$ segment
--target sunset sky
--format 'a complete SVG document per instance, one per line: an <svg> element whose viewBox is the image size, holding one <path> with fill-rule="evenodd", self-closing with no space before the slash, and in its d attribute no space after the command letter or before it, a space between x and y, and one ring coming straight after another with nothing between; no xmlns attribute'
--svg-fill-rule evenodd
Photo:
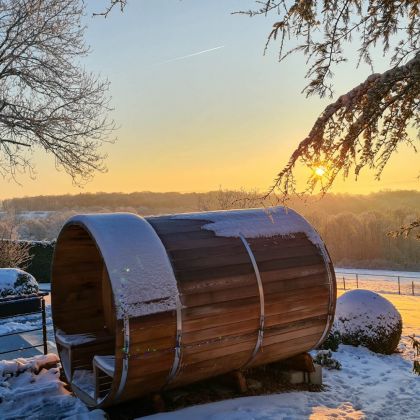
<svg viewBox="0 0 420 420"><path fill-rule="evenodd" d="M116 10L106 19L99 17L91 18L91 12L100 10L105 1L89 2L87 40L93 51L85 63L86 68L107 77L111 83L113 117L119 127L115 134L118 139L115 144L106 145L103 149L109 156L107 160L108 173L99 175L82 189L73 186L70 176L56 171L52 157L41 152L34 154L37 176L35 181L24 175L19 177L20 185L0 179L0 198L33 195L106 191L205 191L223 188L249 188L266 189L287 160L294 147L306 136L316 118L328 102L315 97L308 99L300 93L304 86L305 60L302 56L294 56L282 63L277 62L277 45L272 45L268 54L263 57L263 46L275 16L252 18L229 14L233 11L252 7L253 1L197 0L131 0L123 14ZM383 189L419 189L419 156L404 145L387 167L380 182L374 180L373 172L366 172L357 183L352 179L345 182L339 180L333 190L339 192L366 193ZM365 67L354 69L355 50L349 49L349 63L336 71L336 93L344 93L362 81L371 72ZM378 61L377 72L386 69L384 61Z"/></svg>

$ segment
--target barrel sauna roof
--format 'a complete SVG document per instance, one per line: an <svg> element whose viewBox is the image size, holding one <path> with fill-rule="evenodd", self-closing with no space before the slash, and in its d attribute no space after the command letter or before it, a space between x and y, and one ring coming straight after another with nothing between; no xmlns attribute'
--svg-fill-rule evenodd
<svg viewBox="0 0 420 420"><path fill-rule="evenodd" d="M118 318L121 319L125 316L133 317L162 312L176 309L176 304L178 293L177 282L167 253L158 235L146 219L130 213L114 213L112 214L98 214L78 215L71 218L67 224L80 225L86 229L95 242L104 260L112 286ZM329 262L328 254L322 241L315 229L301 216L292 210L280 206L264 209L252 209L180 214L167 217L178 219L193 219L207 222L201 228L213 231L216 236L253 238L278 236L291 237L298 233L304 233L310 241L320 249L325 261ZM143 302L138 302L140 289ZM147 219L153 220L153 216Z"/></svg>

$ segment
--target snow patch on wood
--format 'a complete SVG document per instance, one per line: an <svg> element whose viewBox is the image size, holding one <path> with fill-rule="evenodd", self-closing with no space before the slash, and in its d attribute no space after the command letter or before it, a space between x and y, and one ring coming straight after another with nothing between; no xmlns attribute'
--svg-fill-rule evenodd
<svg viewBox="0 0 420 420"><path fill-rule="evenodd" d="M59 328L56 332L56 339L59 343L59 344L67 346L75 346L90 342L95 341L97 337L93 334L67 334L61 330Z"/></svg>
<svg viewBox="0 0 420 420"><path fill-rule="evenodd" d="M207 220L211 223L203 225L203 229L212 230L217 236L230 237L238 237L242 235L247 238L270 237L278 235L285 236L292 236L297 233L305 233L309 240L315 244L319 244L321 240L319 236L312 226L301 216L292 210L280 206L264 209L255 209L233 210L198 213L188 213L171 216L173 218Z"/></svg>
<svg viewBox="0 0 420 420"><path fill-rule="evenodd" d="M312 243L321 249L327 262L329 262L328 254L325 250L325 246L317 231L301 216L293 210L280 206L263 209L250 209L238 210L216 211L200 213L188 213L171 216L172 218L181 219L192 219L210 221L201 228L213 231L216 236L229 237L238 237L242 235L246 238L271 237L274 236L293 237L298 233L304 233Z"/></svg>

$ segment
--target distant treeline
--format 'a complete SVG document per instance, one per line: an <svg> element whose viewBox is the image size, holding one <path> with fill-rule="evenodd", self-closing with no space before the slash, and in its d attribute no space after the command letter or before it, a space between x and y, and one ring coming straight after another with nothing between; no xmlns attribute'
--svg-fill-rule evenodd
<svg viewBox="0 0 420 420"><path fill-rule="evenodd" d="M2 202L2 207L4 211L13 211L17 212L28 211L57 211L81 209L89 209L93 211L125 209L133 209L137 212L147 214L158 212L184 211L195 210L201 194L193 193L179 193L175 192L159 193L148 192L122 193L86 193L75 195L41 196L7 199Z"/></svg>
<svg viewBox="0 0 420 420"><path fill-rule="evenodd" d="M319 212L304 212L307 219L315 226L327 245L332 258L336 266L345 267L394 269L420 271L420 241L415 239L413 235L407 238L393 238L387 235L388 232L414 220L419 213L409 208L400 208L395 210L379 211L374 209L356 213L347 211L334 214Z"/></svg>
<svg viewBox="0 0 420 420"><path fill-rule="evenodd" d="M296 199L290 201L288 205L304 215L317 229L325 241L336 265L343 267L380 268L392 269L420 270L420 242L411 237L394 239L386 235L388 232L412 221L420 216L420 191L387 191L366 195L330 194L322 198L315 196L304 201ZM141 192L128 194L120 193L105 193L17 198L3 201L3 211L19 215L20 212L37 211L54 211L50 216L36 219L29 217L21 218L19 231L21 239L54 239L65 219L77 212L131 211L143 215L251 207L274 204L271 200L261 200L257 192L219 190L206 193L163 193Z"/></svg>
<svg viewBox="0 0 420 420"><path fill-rule="evenodd" d="M21 212L26 211L56 211L84 209L99 210L105 209L112 210L120 208L132 208L141 213L147 214L164 212L187 211L199 210L205 207L221 207L225 208L255 206L261 204L258 192L220 190L206 193L189 193L167 192L163 193L149 192L119 193L85 193L74 195L39 196L7 199L0 202L0 206L5 211ZM294 199L289 202L290 207L300 210L309 209L323 211L333 214L344 212L360 213L368 210L387 211L402 208L420 209L420 191L384 191L367 195L329 194L322 198L318 196L312 196L305 200ZM265 205L272 203L272 200L264 200Z"/></svg>

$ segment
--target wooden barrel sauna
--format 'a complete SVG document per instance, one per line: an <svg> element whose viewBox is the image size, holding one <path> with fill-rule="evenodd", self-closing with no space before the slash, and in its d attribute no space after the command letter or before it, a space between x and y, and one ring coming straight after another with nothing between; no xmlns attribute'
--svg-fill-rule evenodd
<svg viewBox="0 0 420 420"><path fill-rule="evenodd" d="M290 209L275 207L268 209L257 209L171 215L143 218L129 213L79 215L71 218L62 229L56 244L52 272L52 309L57 346L65 374L75 393L91 407L105 406L161 390L176 387L235 370L239 370L291 357L315 348L326 338L332 323L335 309L336 289L334 270L326 248L318 234L305 219Z"/></svg>

